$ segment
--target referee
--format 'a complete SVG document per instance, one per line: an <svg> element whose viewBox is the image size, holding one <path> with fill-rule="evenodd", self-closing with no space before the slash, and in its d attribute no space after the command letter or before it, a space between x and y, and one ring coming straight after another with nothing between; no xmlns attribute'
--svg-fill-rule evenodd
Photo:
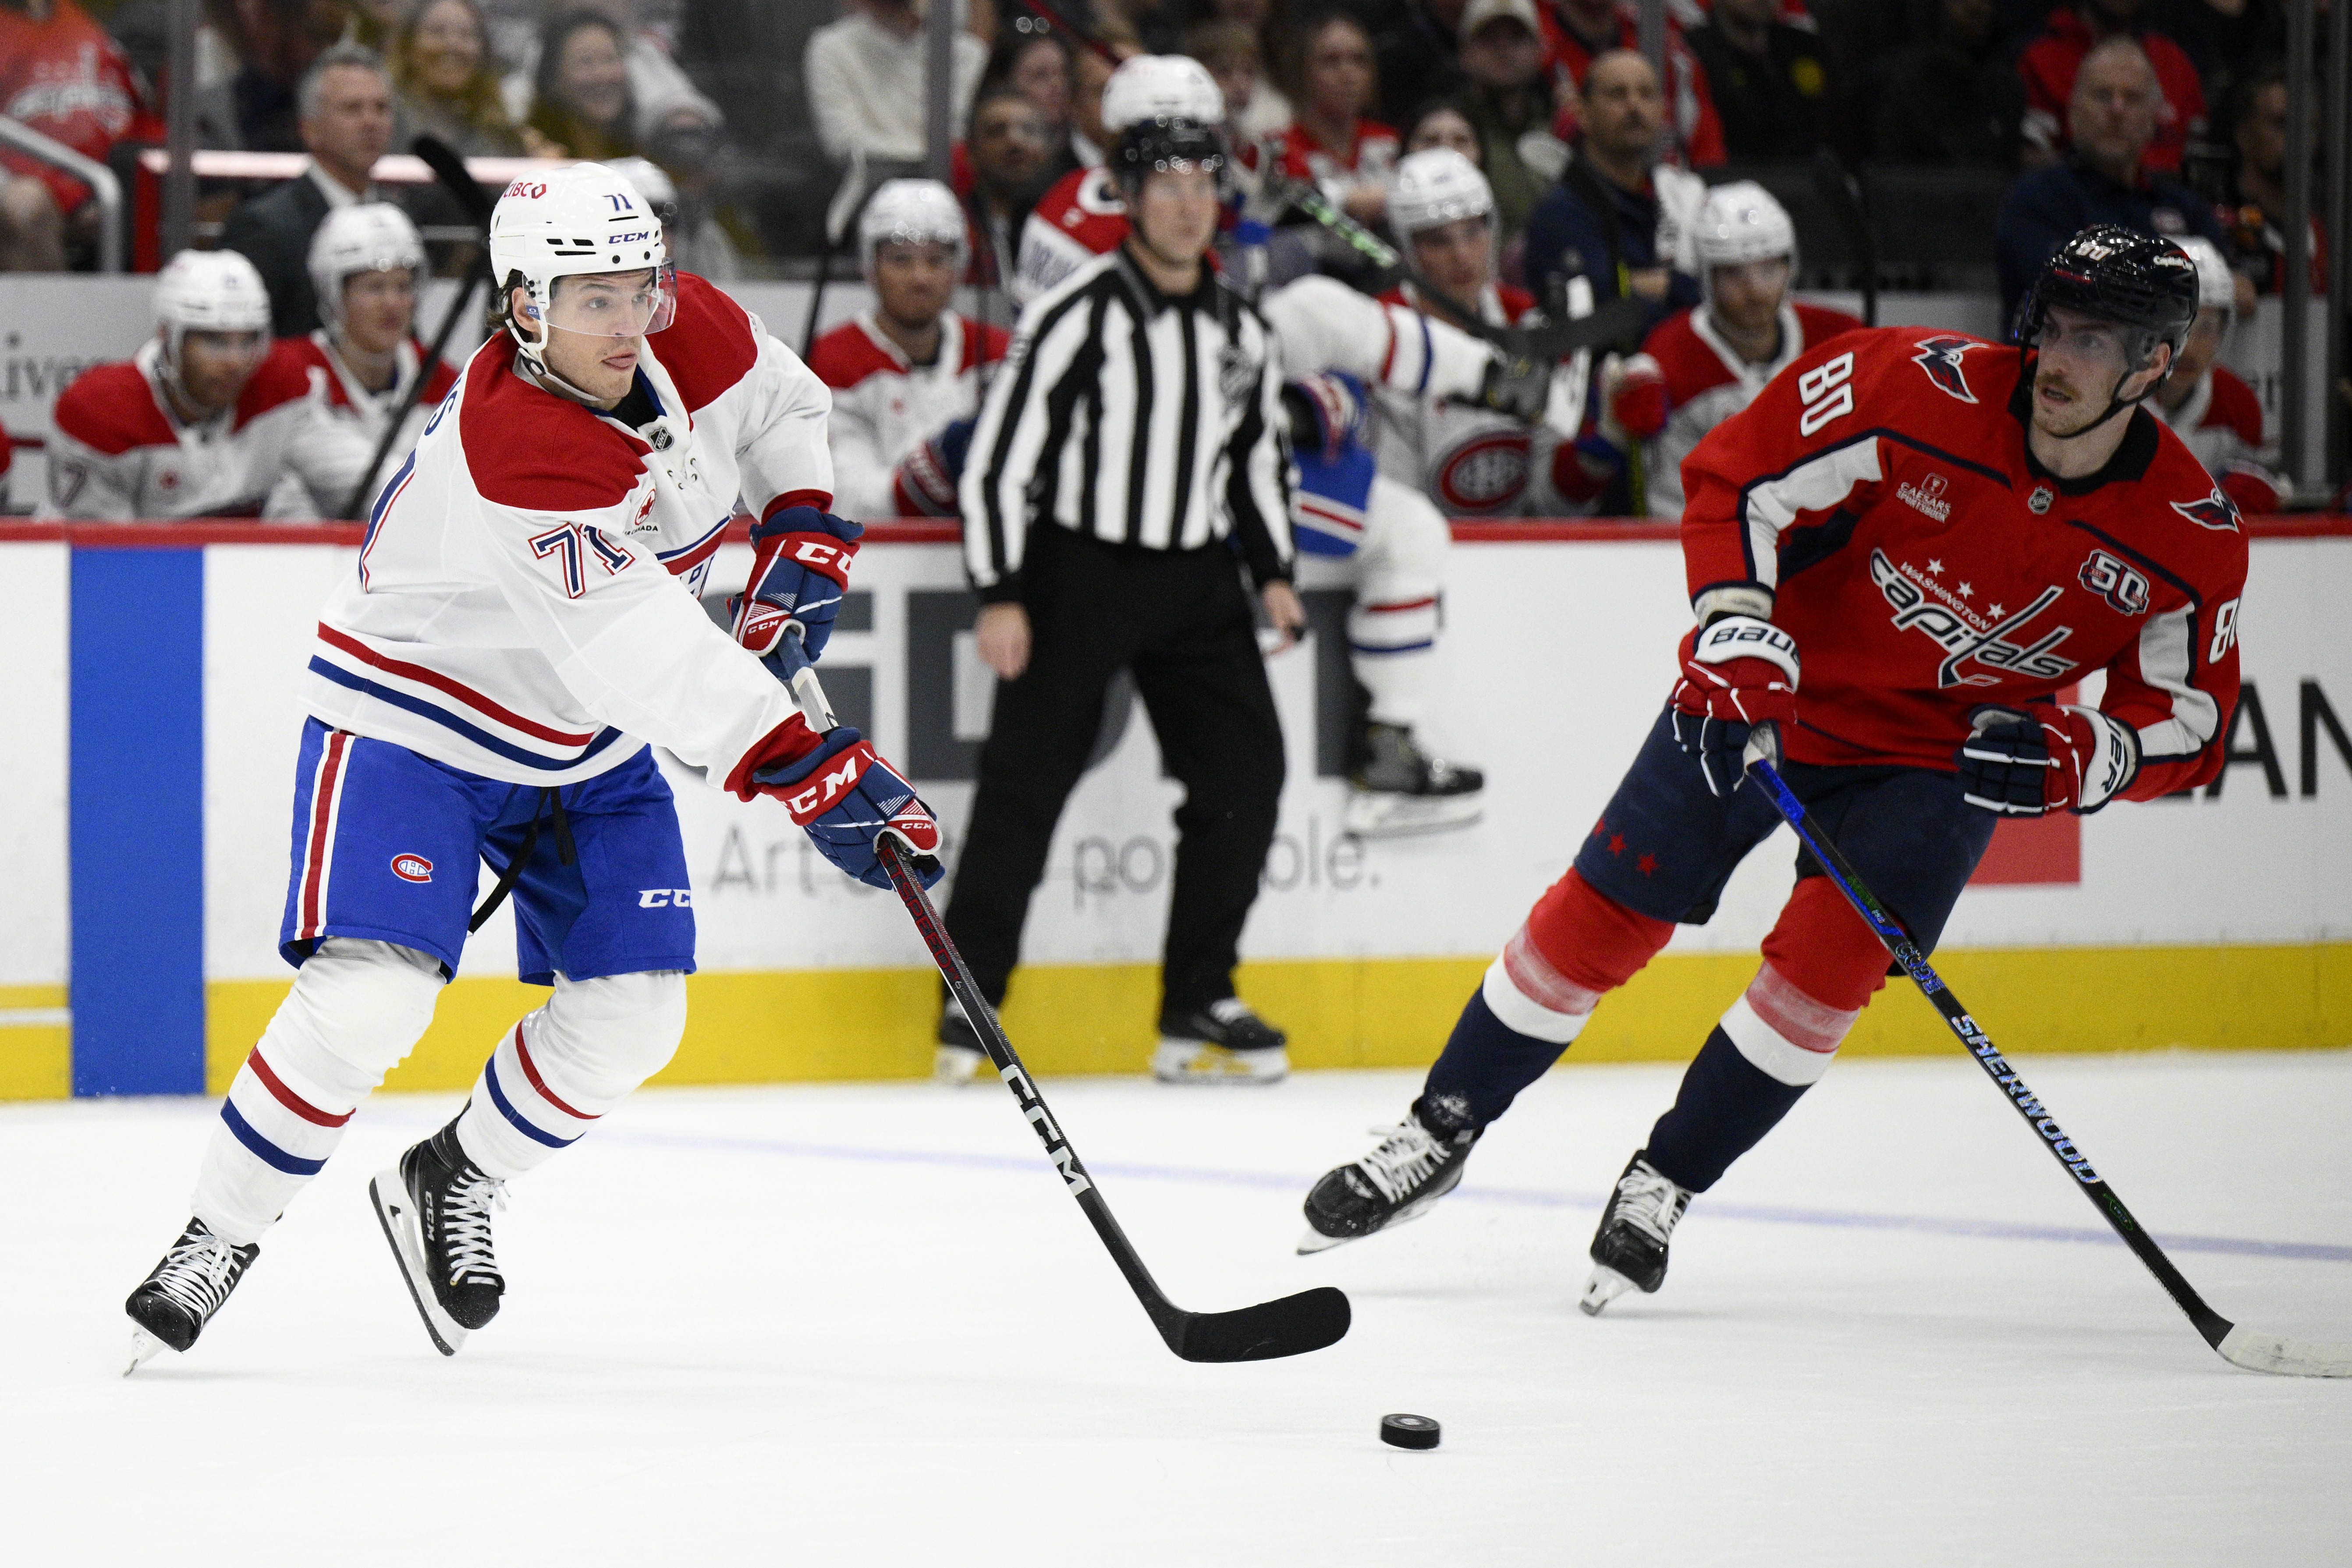
<svg viewBox="0 0 2352 1568"><path fill-rule="evenodd" d="M1276 345L1265 323L1205 262L1219 218L1223 146L1214 126L1160 117L1123 131L1111 158L1131 223L1128 239L1029 305L979 417L960 495L968 571L983 604L976 627L979 653L1001 680L946 923L990 1004L1001 1005L1055 824L1093 747L1108 681L1130 670L1170 771L1184 787L1165 951L1156 1077L1174 1082L1273 1082L1287 1073L1285 1037L1233 994L1237 945L1273 836L1285 769L1281 734L1241 568L1285 647L1307 620L1290 581L1289 470ZM950 1001L940 1025L939 1077L967 1080L983 1059L971 1026Z"/></svg>

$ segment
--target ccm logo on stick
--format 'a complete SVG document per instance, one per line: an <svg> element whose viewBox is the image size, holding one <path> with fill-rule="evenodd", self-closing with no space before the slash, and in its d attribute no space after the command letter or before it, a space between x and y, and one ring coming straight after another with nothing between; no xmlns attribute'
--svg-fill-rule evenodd
<svg viewBox="0 0 2352 1568"><path fill-rule="evenodd" d="M649 909L670 907L686 908L692 906L690 889L656 889L641 890L639 907Z"/></svg>
<svg viewBox="0 0 2352 1568"><path fill-rule="evenodd" d="M420 884L431 882L434 867L433 862L418 855L404 853L394 856L390 862L390 868L394 875L408 882Z"/></svg>

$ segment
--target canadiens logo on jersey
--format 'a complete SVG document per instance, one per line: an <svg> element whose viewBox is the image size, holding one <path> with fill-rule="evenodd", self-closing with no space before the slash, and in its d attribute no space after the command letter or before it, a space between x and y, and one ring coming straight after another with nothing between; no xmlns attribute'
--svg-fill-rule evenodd
<svg viewBox="0 0 2352 1568"><path fill-rule="evenodd" d="M2027 605L2011 613L1996 604L1980 612L1967 601L1974 590L1965 582L1957 593L1937 580L1937 561L1926 571L1892 562L1883 550L1873 549L1870 560L1871 576L1895 614L1892 619L1897 629L1921 632L1947 652L1937 675L1939 688L1996 685L2007 675L2053 680L2077 668L2074 661L2060 658L2054 650L2074 634L2070 626L2053 626L2031 642L2021 641L2030 624L2063 597L2063 588L2045 586ZM1972 663L1990 667L1990 671L1969 669Z"/></svg>
<svg viewBox="0 0 2352 1568"><path fill-rule="evenodd" d="M1916 342L1917 353L1915 358L1939 390L1962 402L1974 405L1978 400L1967 383L1962 359L1970 349L1984 345L1977 340L1952 334L1941 334Z"/></svg>
<svg viewBox="0 0 2352 1568"><path fill-rule="evenodd" d="M403 853L394 857L390 864L394 874L405 881L421 884L431 882L434 866L432 861L421 856L411 853Z"/></svg>
<svg viewBox="0 0 2352 1568"><path fill-rule="evenodd" d="M2221 531L2240 531L2240 521L2237 508L2217 487L2204 499L2197 501L2170 503L2174 510L2201 527Z"/></svg>
<svg viewBox="0 0 2352 1568"><path fill-rule="evenodd" d="M1525 490L1529 478L1532 447L1529 436L1522 429L1490 432L1464 442L1440 458L1434 475L1435 489L1444 506L1450 510L1467 513L1489 512L1507 507Z"/></svg>

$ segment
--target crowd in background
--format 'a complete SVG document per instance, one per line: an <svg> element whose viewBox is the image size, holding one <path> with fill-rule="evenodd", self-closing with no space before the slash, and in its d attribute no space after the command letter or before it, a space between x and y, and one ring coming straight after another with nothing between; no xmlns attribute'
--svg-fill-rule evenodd
<svg viewBox="0 0 2352 1568"><path fill-rule="evenodd" d="M1702 172L1800 164L1825 148L1849 168L1926 168L1993 185L2025 180L2032 238L1976 237L2010 288L2016 258L2060 214L2099 207L2220 237L2257 289L2277 286L2285 139L2284 0L1669 0L1664 73L1603 136L1652 132L1659 162ZM383 65L392 148L428 132L467 154L645 155L669 174L688 213L724 237L724 265L808 256L822 245L821 213L854 153L886 175L919 165L925 153L923 5L908 0L205 0L192 84L204 147L312 153L299 97L304 76L326 51L366 49ZM1066 171L1101 160L1097 99L1112 64L1133 52L1186 53L1206 63L1225 92L1234 133L1267 164L1318 180L1354 216L1378 224L1393 161L1419 146L1455 144L1478 162L1495 188L1505 245L1519 241L1612 110L1589 100L1592 60L1638 43L1637 6L1614 0L962 0L953 69L957 183L988 231L1016 234L1026 205ZM0 110L98 159L123 142L159 142L168 79L167 0L0 0ZM0 153L0 269L54 269L93 263L97 214L82 183L14 153ZM207 184L200 219L220 223L253 188ZM2099 97L2083 110L2084 61L2116 37L2137 47L2095 62ZM427 225L451 217L415 195L399 197Z"/></svg>

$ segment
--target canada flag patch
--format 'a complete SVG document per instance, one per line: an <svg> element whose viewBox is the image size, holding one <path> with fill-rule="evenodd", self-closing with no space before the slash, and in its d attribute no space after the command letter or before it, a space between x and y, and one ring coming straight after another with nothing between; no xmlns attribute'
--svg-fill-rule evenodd
<svg viewBox="0 0 2352 1568"><path fill-rule="evenodd" d="M410 853L402 853L393 858L389 865L394 875L410 883L430 883L434 868L433 862L424 857Z"/></svg>

